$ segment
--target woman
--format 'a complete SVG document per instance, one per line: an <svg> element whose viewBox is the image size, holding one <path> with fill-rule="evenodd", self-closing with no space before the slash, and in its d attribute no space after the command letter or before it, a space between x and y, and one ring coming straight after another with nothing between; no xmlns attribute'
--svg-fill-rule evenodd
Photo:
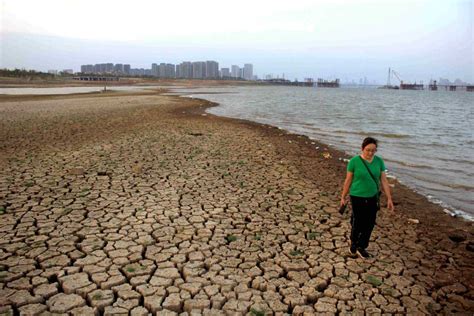
<svg viewBox="0 0 474 316"><path fill-rule="evenodd" d="M381 157L375 155L377 148L377 140L371 137L366 137L362 143L362 150L361 155L356 156L351 159L348 164L346 178L344 184L340 203L341 207L347 204L346 197L349 192L352 205L351 228L351 241L350 252L353 256L357 254L362 258L368 258L372 256L366 251L369 242L370 236L375 224L376 216L377 212L380 207L379 202L380 188L387 195L387 207L393 211L394 207L388 183L385 172L385 165Z"/></svg>

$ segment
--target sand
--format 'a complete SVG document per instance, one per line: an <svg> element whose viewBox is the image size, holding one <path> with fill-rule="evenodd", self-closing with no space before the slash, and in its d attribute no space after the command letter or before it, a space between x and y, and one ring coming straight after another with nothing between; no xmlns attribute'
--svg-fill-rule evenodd
<svg viewBox="0 0 474 316"><path fill-rule="evenodd" d="M440 208L398 183L392 182L396 212L381 209L368 251L376 256L369 260L348 257L350 209L342 216L336 211L346 167L343 154L299 135L292 135L273 127L244 121L216 117L205 113L204 108L215 105L206 101L161 95L159 90L142 93L111 93L63 96L28 96L0 97L0 313L40 314L44 311L77 315L91 314L172 315L186 312L211 315L353 314L374 313L443 314L472 314L474 310L473 224L444 214Z"/></svg>

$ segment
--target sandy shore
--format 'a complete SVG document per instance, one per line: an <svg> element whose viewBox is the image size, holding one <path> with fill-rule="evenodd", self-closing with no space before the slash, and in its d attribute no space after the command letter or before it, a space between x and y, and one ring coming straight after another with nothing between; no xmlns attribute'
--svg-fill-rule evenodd
<svg viewBox="0 0 474 316"><path fill-rule="evenodd" d="M450 217L423 197L396 183L393 188L397 213L381 209L369 250L376 258L368 261L347 257L350 210L342 216L336 211L345 170L342 154L301 136L288 134L273 127L203 114L209 102L162 95L158 92L115 93L61 96L20 96L0 97L0 315L100 314L109 315L189 315L193 313L210 315L359 314L472 314L474 310L474 224Z"/></svg>

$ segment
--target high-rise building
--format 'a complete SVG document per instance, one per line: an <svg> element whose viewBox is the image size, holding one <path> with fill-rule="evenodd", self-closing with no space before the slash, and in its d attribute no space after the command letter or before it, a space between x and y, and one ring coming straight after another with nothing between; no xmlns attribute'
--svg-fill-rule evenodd
<svg viewBox="0 0 474 316"><path fill-rule="evenodd" d="M175 78L176 76L175 65L173 64L166 64L165 71L165 77L168 78Z"/></svg>
<svg viewBox="0 0 474 316"><path fill-rule="evenodd" d="M159 68L159 76L160 78L164 78L166 77L165 73L166 75L166 64L164 63L160 63Z"/></svg>
<svg viewBox="0 0 474 316"><path fill-rule="evenodd" d="M179 78L184 78L188 79L193 78L193 73L192 71L193 67L192 63L188 61L185 61L176 66L176 77Z"/></svg>
<svg viewBox="0 0 474 316"><path fill-rule="evenodd" d="M205 78L211 78L215 79L219 77L219 64L215 61L206 61L206 71Z"/></svg>
<svg viewBox="0 0 474 316"><path fill-rule="evenodd" d="M81 65L81 73L87 73L91 74L94 73L94 65L90 64L86 65Z"/></svg>
<svg viewBox="0 0 474 316"><path fill-rule="evenodd" d="M240 67L236 65L232 65L231 68L231 77L235 78L239 78L240 76Z"/></svg>
<svg viewBox="0 0 474 316"><path fill-rule="evenodd" d="M229 78L230 76L230 69L228 68L221 68L221 78Z"/></svg>
<svg viewBox="0 0 474 316"><path fill-rule="evenodd" d="M204 62L193 62L192 65L192 70L193 74L192 78L197 79L203 79L206 73L206 63Z"/></svg>
<svg viewBox="0 0 474 316"><path fill-rule="evenodd" d="M122 74L124 72L123 65L124 64L115 64L114 67L114 72L118 74Z"/></svg>
<svg viewBox="0 0 474 316"><path fill-rule="evenodd" d="M130 64L124 64L124 73L128 75L130 74L130 68L131 70Z"/></svg>
<svg viewBox="0 0 474 316"><path fill-rule="evenodd" d="M105 72L108 73L112 73L114 70L114 64L112 63L106 63L105 66Z"/></svg>
<svg viewBox="0 0 474 316"><path fill-rule="evenodd" d="M154 63L153 62L151 68L152 72L152 76L157 77L159 77L159 68L158 64Z"/></svg>
<svg viewBox="0 0 474 316"><path fill-rule="evenodd" d="M251 64L244 64L243 72L243 76L242 77L246 80L252 80L253 78L253 65Z"/></svg>

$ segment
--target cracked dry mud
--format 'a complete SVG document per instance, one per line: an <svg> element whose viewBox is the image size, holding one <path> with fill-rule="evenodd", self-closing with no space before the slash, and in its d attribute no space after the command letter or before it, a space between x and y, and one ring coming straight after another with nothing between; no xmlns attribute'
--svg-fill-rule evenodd
<svg viewBox="0 0 474 316"><path fill-rule="evenodd" d="M349 214L339 215L336 208L344 167L333 152L333 159L325 159L307 138L287 134L274 128L201 114L202 109L209 104L201 100L190 100L150 93L11 98L0 103L1 124L0 237L0 315L211 315L414 314L469 314L473 312L472 252L465 250L472 237L472 226L466 224L468 237L454 242L443 236L424 234L423 228L408 224L402 210L428 207L416 197L398 202L399 213L381 212L369 249L377 259L366 261L347 257Z"/></svg>

